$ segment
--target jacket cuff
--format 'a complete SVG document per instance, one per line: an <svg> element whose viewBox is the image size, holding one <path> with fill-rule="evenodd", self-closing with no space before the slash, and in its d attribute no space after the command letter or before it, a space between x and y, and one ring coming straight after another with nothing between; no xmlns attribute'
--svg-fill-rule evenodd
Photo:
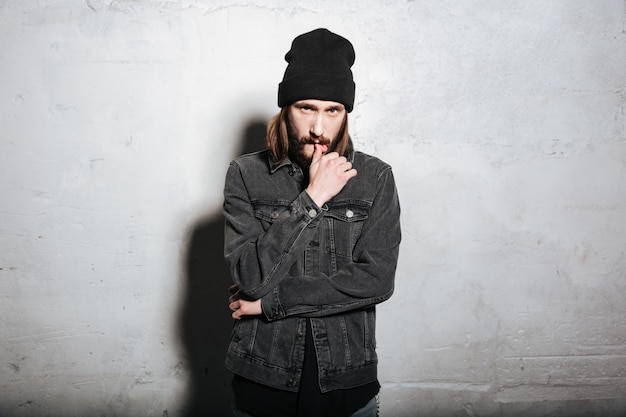
<svg viewBox="0 0 626 417"><path fill-rule="evenodd" d="M278 293L278 288L274 287L273 290L261 298L261 306L264 314L266 318L270 321L277 320L285 317L285 312L279 300Z"/></svg>
<svg viewBox="0 0 626 417"><path fill-rule="evenodd" d="M301 204L301 208L306 216L307 217L312 220L320 216L323 212L329 210L326 204L320 208L314 201L306 191L305 189L300 195L299 199Z"/></svg>

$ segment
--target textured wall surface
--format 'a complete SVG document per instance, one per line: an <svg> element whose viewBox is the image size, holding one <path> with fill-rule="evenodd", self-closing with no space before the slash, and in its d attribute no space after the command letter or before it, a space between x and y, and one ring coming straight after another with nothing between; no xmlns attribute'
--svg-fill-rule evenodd
<svg viewBox="0 0 626 417"><path fill-rule="evenodd" d="M286 63L282 59L295 35L322 26L348 37L356 47L357 104L349 122L357 147L392 164L401 196L404 236L394 298L379 307L378 330L382 416L387 417L440 416L620 416L626 413L626 6L624 0L406 1L298 1L0 0L0 416L162 416L225 415L229 397L228 376L222 365L230 324L222 251L221 194L227 161L241 152L262 147L263 123L276 112L276 90Z"/></svg>

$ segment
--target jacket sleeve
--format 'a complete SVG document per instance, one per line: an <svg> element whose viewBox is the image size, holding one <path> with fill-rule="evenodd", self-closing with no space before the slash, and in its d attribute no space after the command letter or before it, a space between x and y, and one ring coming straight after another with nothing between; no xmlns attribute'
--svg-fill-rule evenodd
<svg viewBox="0 0 626 417"><path fill-rule="evenodd" d="M371 306L386 300L392 295L394 288L394 281L401 237L399 200L391 168L387 166L378 176L376 185L376 193L367 219L353 253L352 260L343 266L333 275L318 274L290 277L281 281L262 297L262 308L268 320L276 320L288 316L320 317Z"/></svg>
<svg viewBox="0 0 626 417"><path fill-rule="evenodd" d="M253 299L259 299L266 295L288 275L290 267L302 253L313 236L322 216L322 211L304 191L289 205L289 211L284 213L266 230L255 216L254 209L238 162L232 161L227 172L224 191L225 241L224 246L225 258L229 266L233 282L247 295Z"/></svg>

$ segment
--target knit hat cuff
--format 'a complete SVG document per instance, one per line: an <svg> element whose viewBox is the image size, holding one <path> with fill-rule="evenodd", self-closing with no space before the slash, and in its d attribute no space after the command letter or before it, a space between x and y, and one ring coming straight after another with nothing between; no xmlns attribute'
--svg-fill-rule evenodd
<svg viewBox="0 0 626 417"><path fill-rule="evenodd" d="M316 74L311 74L301 75L285 79L279 84L278 99L278 107L285 107L299 100L312 99L335 101L344 105L348 113L352 111L355 97L355 84L351 78L343 77L338 77L337 74L329 74L320 73Z"/></svg>

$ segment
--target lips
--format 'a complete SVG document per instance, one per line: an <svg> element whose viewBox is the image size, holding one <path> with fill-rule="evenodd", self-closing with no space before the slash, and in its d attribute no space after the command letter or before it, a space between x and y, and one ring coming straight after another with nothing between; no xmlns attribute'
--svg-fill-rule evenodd
<svg viewBox="0 0 626 417"><path fill-rule="evenodd" d="M310 137L305 137L301 138L301 141L305 144L310 144L314 145L317 144L329 147L331 141L322 135L321 137L314 138Z"/></svg>
<svg viewBox="0 0 626 417"><path fill-rule="evenodd" d="M324 142L316 140L315 141L311 140L303 142L306 145L311 145L316 146L314 145L320 146L321 149L323 154L325 154L328 150L329 148L329 144L324 141Z"/></svg>

